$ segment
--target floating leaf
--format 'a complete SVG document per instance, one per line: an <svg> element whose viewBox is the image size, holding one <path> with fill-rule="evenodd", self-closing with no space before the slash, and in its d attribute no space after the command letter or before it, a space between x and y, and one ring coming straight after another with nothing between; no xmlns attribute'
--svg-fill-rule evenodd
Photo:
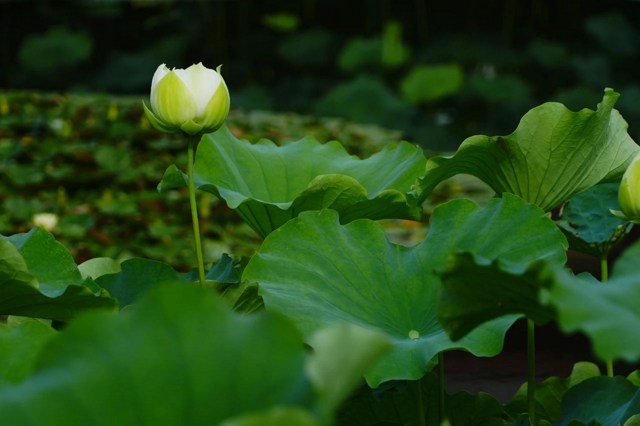
<svg viewBox="0 0 640 426"><path fill-rule="evenodd" d="M394 218L420 219L422 211L407 194L418 177L423 173L426 160L419 148L407 143L386 146L382 151L364 160L348 155L342 146L336 142L321 144L309 137L281 147L265 139L256 144L238 140L226 129L203 136L197 151L195 167L196 188L212 193L225 200L228 206L233 209L259 234L263 237L303 211L330 208L339 211L342 223L365 217L371 219ZM162 190L185 186L185 176L173 165L167 170L159 187Z"/></svg>
<svg viewBox="0 0 640 426"><path fill-rule="evenodd" d="M30 232L6 237L0 237L0 315L12 315L61 320L68 320L82 310L97 308L114 308L116 301L108 297L106 292L89 279L84 280L69 252L48 232L40 228L33 228Z"/></svg>
<svg viewBox="0 0 640 426"><path fill-rule="evenodd" d="M464 141L453 157L433 157L428 162L425 175L420 181L418 199L423 202L438 183L456 174L471 174L484 181L497 193L512 193L548 211L574 195L604 180L612 180L620 177L633 157L640 149L627 133L627 123L613 107L619 94L608 88L596 111L585 109L574 113L559 103L546 103L529 111L522 119L515 132L507 136L472 136Z"/></svg>
<svg viewBox="0 0 640 426"><path fill-rule="evenodd" d="M422 243L410 248L390 243L378 223L366 220L355 221L347 225L339 225L337 212L329 210L305 213L268 237L257 254L251 259L243 274L243 281L257 282L267 309L275 309L293 318L307 335L331 323L344 321L384 331L391 337L393 348L366 377L372 387L391 379L415 379L423 376L428 365L439 352L452 349L466 349L479 356L492 356L500 351L504 334L516 318L511 317L489 324L456 343L449 340L436 318L436 305L440 282L435 272L452 252L465 248L487 258L497 258L516 269L536 258L550 258L564 263L566 241L555 225L537 208L507 193L504 198L492 200L483 210L469 200L455 200L438 207L433 214L430 233Z"/></svg>
<svg viewBox="0 0 640 426"><path fill-rule="evenodd" d="M560 217L556 222L565 233L573 249L593 255L599 258L606 258L608 254L623 238L631 229L633 225L618 218L610 213L610 209L619 210L617 198L619 184L612 183L597 185L573 197L565 204Z"/></svg>

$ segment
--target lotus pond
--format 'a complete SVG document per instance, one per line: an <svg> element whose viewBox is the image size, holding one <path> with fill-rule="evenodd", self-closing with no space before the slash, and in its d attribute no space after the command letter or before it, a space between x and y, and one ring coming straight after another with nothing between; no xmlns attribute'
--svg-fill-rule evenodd
<svg viewBox="0 0 640 426"><path fill-rule="evenodd" d="M332 119L233 110L220 129L191 137L157 131L146 121L139 98L63 96L28 92L0 92L0 234L0 419L10 425L212 425L526 425L640 425L640 268L640 245L632 227L640 190L627 170L640 151L615 105L621 94L606 88L600 103L575 111L552 101L527 111L512 134L500 136L470 135L454 153L435 153L403 140L399 132ZM507 401L487 392L447 391L447 359L462 351L474 358L499 357L513 325L524 327L520 343L525 356L522 385ZM551 325L569 337L579 334L592 348L563 377L536 372L536 330ZM195 253L189 197L195 187L204 267L200 275ZM622 176L632 198L618 202ZM186 146L196 144L192 172Z"/></svg>

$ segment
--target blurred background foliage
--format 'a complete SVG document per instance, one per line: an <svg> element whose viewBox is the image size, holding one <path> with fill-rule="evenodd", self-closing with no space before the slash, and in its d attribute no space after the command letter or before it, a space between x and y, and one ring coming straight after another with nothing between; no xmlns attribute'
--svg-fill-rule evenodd
<svg viewBox="0 0 640 426"><path fill-rule="evenodd" d="M640 2L629 0L596 1L506 0L490 2L438 2L426 0L300 0L296 1L272 0L101 0L33 1L0 1L1 50L0 85L8 89L35 89L62 92L147 93L151 74L160 63L181 68L200 61L211 67L223 62L223 72L233 96L233 106L249 110L292 111L304 114L344 117L361 123L374 123L402 131L405 138L433 151L453 150L465 138L474 134L505 134L511 132L525 111L545 101L557 100L574 109L596 106L605 87L612 87L623 94L618 107L631 125L631 134L637 138L640 126L640 83L637 78L640 49Z"/></svg>
<svg viewBox="0 0 640 426"><path fill-rule="evenodd" d="M423 0L203 0L199 1L157 0L0 0L0 235L26 232L43 212L55 215L52 231L72 251L78 262L97 256L120 258L135 256L159 259L185 270L192 262L188 205L184 192L161 196L154 190L167 166L186 164L184 140L153 131L141 114L141 99L147 99L151 76L160 63L182 68L200 60L211 68L221 63L232 97L232 112L227 123L237 136L255 141L263 136L282 144L310 134L321 141L340 139L351 153L367 157L385 144L403 139L422 145L427 153L453 151L465 138L475 134L507 134L514 130L521 116L532 107L549 100L561 101L572 109L595 108L605 87L612 87L622 94L617 107L630 124L630 135L640 141L640 82L637 70L640 57L640 2L629 0L596 1L506 0L487 2L438 2ZM224 252L249 256L261 241L226 206L201 193L201 213L207 260L215 260ZM481 202L492 196L485 186L461 176L435 191L425 207L425 224L389 221L384 224L394 240L410 244L422 239L432 204L461 195Z"/></svg>

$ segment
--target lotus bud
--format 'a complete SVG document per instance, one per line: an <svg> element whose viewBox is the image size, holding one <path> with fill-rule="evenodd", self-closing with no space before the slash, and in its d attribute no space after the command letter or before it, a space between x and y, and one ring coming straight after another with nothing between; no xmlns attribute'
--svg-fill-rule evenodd
<svg viewBox="0 0 640 426"><path fill-rule="evenodd" d="M223 78L220 73L220 66L215 70L207 68L200 63L191 66L186 69L176 69L170 70L164 63L158 67L152 79L150 99L150 107L143 103L146 116L152 125L158 130L173 133L181 130L190 135L212 132L218 129L224 122L229 111L230 101L229 93Z"/></svg>
<svg viewBox="0 0 640 426"><path fill-rule="evenodd" d="M624 174L619 187L618 200L621 211L612 211L613 214L622 219L637 223L640 223L640 155L637 155L628 167Z"/></svg>

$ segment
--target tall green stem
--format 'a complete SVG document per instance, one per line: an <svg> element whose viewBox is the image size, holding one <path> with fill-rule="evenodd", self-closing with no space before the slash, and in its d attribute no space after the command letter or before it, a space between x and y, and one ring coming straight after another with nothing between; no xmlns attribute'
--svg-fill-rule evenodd
<svg viewBox="0 0 640 426"><path fill-rule="evenodd" d="M601 258L600 267L601 265L601 282L604 283L608 280L608 264L607 257L605 256ZM613 362L611 361L606 361L606 364L607 376L612 377L614 376L613 366Z"/></svg>
<svg viewBox="0 0 640 426"><path fill-rule="evenodd" d="M536 422L535 396L536 380L535 349L535 323L529 319L527 321L527 341L528 363L528 374L527 397L529 417L531 426L535 426Z"/></svg>
<svg viewBox="0 0 640 426"><path fill-rule="evenodd" d="M193 141L190 137L188 144L188 165L187 169L188 175L188 185L189 197L192 220L196 253L200 286L205 286L205 279L203 255L200 234L200 230L198 218L198 213L195 193L194 174L194 158Z"/></svg>

